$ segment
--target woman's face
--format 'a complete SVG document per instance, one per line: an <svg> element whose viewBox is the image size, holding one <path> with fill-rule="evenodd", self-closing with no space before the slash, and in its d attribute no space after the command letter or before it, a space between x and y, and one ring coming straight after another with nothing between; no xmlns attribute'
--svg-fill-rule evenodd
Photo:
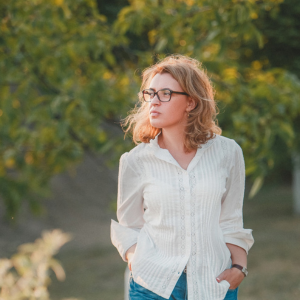
<svg viewBox="0 0 300 300"><path fill-rule="evenodd" d="M158 128L168 128L180 126L186 126L187 112L194 108L193 105L194 101L191 101L190 96L172 93L170 102L162 102L157 98L157 94L149 103L150 122L153 127ZM178 82L168 73L161 74L156 74L150 82L149 89L153 89L155 92L162 89L168 89L179 92L184 92Z"/></svg>

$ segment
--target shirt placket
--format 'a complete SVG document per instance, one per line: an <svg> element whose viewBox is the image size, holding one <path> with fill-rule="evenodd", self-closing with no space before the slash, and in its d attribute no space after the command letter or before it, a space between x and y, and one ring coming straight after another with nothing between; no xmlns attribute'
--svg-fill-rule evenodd
<svg viewBox="0 0 300 300"><path fill-rule="evenodd" d="M190 214L191 234L191 249L190 264L189 264L191 268L190 272L188 272L188 278L191 277L193 282L192 287L194 298L194 299L198 299L199 294L198 287L196 272L197 268L197 252L196 235L195 230L196 232L196 224L195 203L195 185L196 183L195 174L193 170L189 175L190 189L190 202L191 210Z"/></svg>
<svg viewBox="0 0 300 300"><path fill-rule="evenodd" d="M184 212L183 210L182 214L184 217L184 225L182 229L183 229L181 233L184 237L185 245L183 256L188 256L190 255L191 247L191 199L189 191L190 190L190 186L189 173L185 170L183 170L183 184L184 196L185 196L183 200Z"/></svg>
<svg viewBox="0 0 300 300"><path fill-rule="evenodd" d="M184 257L186 253L186 204L186 180L185 172L181 170L178 170L179 183L179 187L180 207L180 227L181 243L181 247L180 251L181 253L181 257Z"/></svg>
<svg viewBox="0 0 300 300"><path fill-rule="evenodd" d="M192 266L190 260L190 256L192 248L193 238L192 240L193 226L192 213L193 215L192 199L190 191L191 187L191 183L190 172L184 170L183 173L183 178L185 193L185 199L184 203L185 209L184 213L185 219L185 256L188 260L187 270L187 274L188 286L190 285L191 281L190 279L192 275L192 272L195 272L195 266ZM193 289L194 288L190 286L190 288L192 288Z"/></svg>
<svg viewBox="0 0 300 300"><path fill-rule="evenodd" d="M166 279L163 283L161 287L162 291L165 291L166 288L169 289L169 284L176 283L189 258L191 250L191 219L190 215L191 207L190 202L191 200L189 191L190 187L189 177L189 173L181 168L177 167L178 183L179 188L180 210L180 255L182 259L178 265L172 269L171 273ZM171 277L173 279L170 281ZM175 276L173 275L175 272Z"/></svg>

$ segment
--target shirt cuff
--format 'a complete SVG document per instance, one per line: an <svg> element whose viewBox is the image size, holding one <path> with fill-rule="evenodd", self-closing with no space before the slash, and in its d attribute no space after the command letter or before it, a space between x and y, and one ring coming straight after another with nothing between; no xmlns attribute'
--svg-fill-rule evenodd
<svg viewBox="0 0 300 300"><path fill-rule="evenodd" d="M224 239L225 243L228 243L236 245L242 248L246 251L247 255L254 242L254 239L252 235L252 229L244 229L237 231L228 233L224 233Z"/></svg>
<svg viewBox="0 0 300 300"><path fill-rule="evenodd" d="M125 255L128 249L137 242L137 239L139 235L140 231L140 229L134 228L130 228L122 225L112 219L111 220L111 239L112 243L117 249L120 255L125 262L127 262Z"/></svg>

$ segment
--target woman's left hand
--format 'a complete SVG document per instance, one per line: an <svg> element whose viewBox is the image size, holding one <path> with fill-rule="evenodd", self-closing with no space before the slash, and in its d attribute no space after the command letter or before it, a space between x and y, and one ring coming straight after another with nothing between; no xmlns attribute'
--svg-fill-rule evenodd
<svg viewBox="0 0 300 300"><path fill-rule="evenodd" d="M236 289L240 284L244 278L244 275L239 269L235 268L230 268L232 269L227 269L220 274L216 279L219 282L223 280L229 281L230 285L229 289Z"/></svg>

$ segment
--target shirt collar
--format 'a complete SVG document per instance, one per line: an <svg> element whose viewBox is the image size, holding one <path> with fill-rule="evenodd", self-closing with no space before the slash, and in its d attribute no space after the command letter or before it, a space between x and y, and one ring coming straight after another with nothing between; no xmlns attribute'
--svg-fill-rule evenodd
<svg viewBox="0 0 300 300"><path fill-rule="evenodd" d="M197 145L199 146L197 147L201 149L205 149L207 148L211 145L212 145L216 138L216 134L214 132L213 134L213 138L209 140L204 144ZM158 143L158 137L161 133L161 131L154 137L155 138L150 140L150 145L156 148L158 148L162 150L167 150L165 149L160 148L159 144Z"/></svg>
<svg viewBox="0 0 300 300"><path fill-rule="evenodd" d="M159 144L158 143L158 137L161 133L160 131L155 137L154 139L151 139L149 143L154 155L158 158L165 161L169 163L171 163L181 168L181 167L167 149L160 148ZM196 153L195 156L190 163L188 167L187 171L189 171L197 164L205 149L209 148L214 142L216 139L216 135L214 132L213 137L213 138L209 140L204 144L199 145Z"/></svg>

